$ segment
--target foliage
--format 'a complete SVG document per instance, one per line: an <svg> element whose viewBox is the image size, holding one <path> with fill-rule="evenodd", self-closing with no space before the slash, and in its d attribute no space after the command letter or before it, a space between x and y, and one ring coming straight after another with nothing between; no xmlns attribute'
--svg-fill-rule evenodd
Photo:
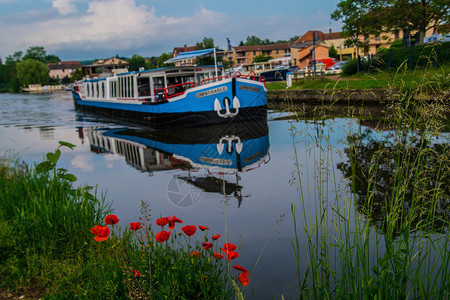
<svg viewBox="0 0 450 300"><path fill-rule="evenodd" d="M152 226L149 205L143 202L141 222L131 222L128 229L114 227L120 220L109 212L109 208L92 194L93 186L72 187L76 177L63 168L58 168L57 164L64 148L74 149L74 145L61 141L55 151L47 153L44 160L31 169L25 164L6 158L0 159L0 242L0 275L1 279L0 288L18 294L15 290L32 288L34 293L49 299L128 299L132 298L173 299L183 299L208 298L229 299L233 296L230 280L230 260L238 257L236 246L227 243L220 250L219 243L220 234L208 234L209 227L189 225L182 227L180 232L175 231L175 224L184 222L174 216L161 218ZM249 280L249 271L237 265L232 267L241 272L236 281L246 286ZM106 226L95 225L104 222ZM241 293L238 286L235 293ZM108 226L112 226L112 234ZM196 241L192 245L191 238ZM168 231L163 230L168 225Z"/></svg>
<svg viewBox="0 0 450 300"><path fill-rule="evenodd" d="M33 47L29 47L26 52L22 58L22 60L26 60L31 59L39 61L43 63L46 63L46 50L41 46L31 46Z"/></svg>
<svg viewBox="0 0 450 300"><path fill-rule="evenodd" d="M412 48L412 65L415 70L417 67L440 66L450 63L450 42L446 42L444 43L431 43L424 45L417 45ZM408 66L411 53L411 47L397 48L393 48L389 51L384 52L379 58L377 67L384 69L396 69L406 63Z"/></svg>
<svg viewBox="0 0 450 300"><path fill-rule="evenodd" d="M138 71L140 67L144 68L146 67L146 63L145 59L141 56L136 54L134 54L131 58L127 60L128 64L128 70L131 71Z"/></svg>
<svg viewBox="0 0 450 300"><path fill-rule="evenodd" d="M338 59L336 58L338 58L338 54L337 50L334 45L333 43L329 49L329 57L334 58Z"/></svg>
<svg viewBox="0 0 450 300"><path fill-rule="evenodd" d="M263 54L261 54L259 55L254 58L254 62L256 63L261 62L266 62L274 58L271 56L267 56Z"/></svg>
<svg viewBox="0 0 450 300"><path fill-rule="evenodd" d="M358 60L355 58L350 60L342 66L342 74L346 75L350 75L357 74L358 72ZM370 63L364 60L360 60L359 72L365 72L369 71Z"/></svg>
<svg viewBox="0 0 450 300"><path fill-rule="evenodd" d="M17 73L17 77L20 82L22 86L26 86L30 84L45 84L49 82L49 71L47 66L43 63L39 61L32 59L28 59L20 62L16 64Z"/></svg>
<svg viewBox="0 0 450 300"><path fill-rule="evenodd" d="M10 73L6 65L0 64L0 92L5 91L7 91L9 88L9 73Z"/></svg>
<svg viewBox="0 0 450 300"><path fill-rule="evenodd" d="M331 15L332 19L337 20L341 20L345 24L342 28L344 37L347 37L347 44L353 44L361 47L367 42L352 38L355 37L375 38L383 33L398 30L405 30L408 32L415 30L419 31L419 43L423 43L424 34L428 28L432 28L440 24L440 22L449 18L449 11L450 5L448 1L442 0L415 1L397 0L392 1L390 0L377 1L365 0L343 0L338 3L336 10Z"/></svg>
<svg viewBox="0 0 450 300"><path fill-rule="evenodd" d="M83 73L81 68L77 68L72 74L70 80L71 83L74 83L75 82L83 79Z"/></svg>
<svg viewBox="0 0 450 300"><path fill-rule="evenodd" d="M0 237L0 249L1 253L0 266L1 288L8 288L13 291L20 287L31 287L41 293L46 293L50 299L62 299L60 297L100 299L105 298L105 294L121 296L124 290L121 281L121 273L115 260L91 238L89 231L93 224L101 221L102 217L107 211L107 207L92 194L93 186L72 187L72 182L77 179L65 169L56 167L62 148L74 148L72 144L61 141L59 147L53 152L47 154L44 160L32 170L26 165L17 161L5 158L0 159Z"/></svg>
<svg viewBox="0 0 450 300"><path fill-rule="evenodd" d="M162 67L168 66L172 66L175 64L164 64L166 63L163 63L173 57L172 56L170 53L162 53L158 58L156 62L157 67L161 68Z"/></svg>
<svg viewBox="0 0 450 300"><path fill-rule="evenodd" d="M56 63L61 61L59 57L55 55L51 54L49 54L45 56L45 62L48 63Z"/></svg>
<svg viewBox="0 0 450 300"><path fill-rule="evenodd" d="M292 133L297 171L293 180L298 183L299 202L292 205L295 235L291 242L297 262L298 276L298 286L302 297L318 299L340 298L365 299L368 294L377 299L445 299L449 297L448 280L450 273L450 258L448 232L450 221L448 212L450 164L448 137L440 134L449 113L446 97L437 97L432 101L415 101L414 97L422 92L430 84L428 79L417 79L420 83L413 91L409 88L412 84L403 78L398 78L392 87L395 100L391 106L385 108L386 116L378 125L377 137L370 136L376 131L366 131L357 124L349 124L344 150L345 158L337 165L347 180L344 184L336 174L334 158L342 154L340 146L335 151L329 142L334 128L317 125L323 122L325 116L319 115L312 124L318 135L307 136L292 123ZM306 174L301 173L299 167L302 157L312 157L321 164L308 165L309 158L305 160ZM306 273L300 268L305 255L307 259ZM337 192L337 196L328 194L330 188ZM305 237L305 244L301 243L301 237Z"/></svg>
<svg viewBox="0 0 450 300"><path fill-rule="evenodd" d="M158 57L155 57L153 56L149 58L148 59L146 62L145 68L148 70L152 69L157 68L157 63Z"/></svg>
<svg viewBox="0 0 450 300"><path fill-rule="evenodd" d="M23 52L21 51L15 51L14 54L7 56L5 62L6 65L14 65L22 60Z"/></svg>
<svg viewBox="0 0 450 300"><path fill-rule="evenodd" d="M196 43L195 50L199 50L206 49L214 48L214 40L212 38L204 37L202 41Z"/></svg>

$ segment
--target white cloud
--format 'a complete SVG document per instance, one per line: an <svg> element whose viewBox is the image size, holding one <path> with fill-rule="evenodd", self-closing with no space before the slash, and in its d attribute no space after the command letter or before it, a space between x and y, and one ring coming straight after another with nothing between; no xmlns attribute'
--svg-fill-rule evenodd
<svg viewBox="0 0 450 300"><path fill-rule="evenodd" d="M59 13L64 15L74 13L78 12L77 11L75 4L71 3L75 0L54 0L52 4L53 7L57 9Z"/></svg>
<svg viewBox="0 0 450 300"><path fill-rule="evenodd" d="M93 170L93 165L91 161L90 162L90 157L87 155L77 155L71 162L71 164L72 166L80 169L84 172L92 172Z"/></svg>
<svg viewBox="0 0 450 300"><path fill-rule="evenodd" d="M43 45L49 53L53 50L61 51L67 49L85 51L89 49L110 49L115 52L133 49L141 49L155 47L169 42L181 45L189 43L190 38L198 41L223 27L228 17L224 14L206 9L202 7L190 16L179 17L163 16L158 16L154 8L149 8L144 5L137 5L135 0L105 0L91 1L86 11L82 13L73 14L75 7L72 0L53 0L53 6L57 8L60 14L55 16L50 14L45 18L34 18L32 23L21 23L17 21L12 24L10 20L0 20L0 40L7 41L11 48L10 53L0 53L0 55L8 55L21 49L18 45L25 49L32 45ZM24 48L24 44L29 45Z"/></svg>

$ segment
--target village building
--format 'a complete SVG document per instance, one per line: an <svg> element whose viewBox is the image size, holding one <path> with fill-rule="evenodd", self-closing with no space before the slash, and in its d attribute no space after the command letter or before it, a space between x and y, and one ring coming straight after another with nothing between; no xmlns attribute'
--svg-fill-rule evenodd
<svg viewBox="0 0 450 300"><path fill-rule="evenodd" d="M184 45L184 47L175 47L172 53L172 58L176 57L180 55L180 53L194 51L196 50L196 46L190 46ZM175 63L176 66L192 66L196 64L196 60L195 58L193 59L189 59L178 62Z"/></svg>
<svg viewBox="0 0 450 300"><path fill-rule="evenodd" d="M77 68L81 68L82 65L77 61L59 61L61 62L53 63L48 63L47 66L49 69L49 76L53 79L55 79L70 78L72 74Z"/></svg>
<svg viewBox="0 0 450 300"><path fill-rule="evenodd" d="M92 78L112 76L112 75L117 74L128 72L128 62L118 58L114 57L107 59L101 59L96 61L90 65L82 66L83 76Z"/></svg>
<svg viewBox="0 0 450 300"><path fill-rule="evenodd" d="M224 60L231 60L234 65L250 64L254 62L254 59L258 56L262 55L266 56L270 56L274 59L281 59L290 56L291 50L291 43L276 43L274 44L263 45L247 46L242 46L232 47L231 51L227 50L225 51Z"/></svg>

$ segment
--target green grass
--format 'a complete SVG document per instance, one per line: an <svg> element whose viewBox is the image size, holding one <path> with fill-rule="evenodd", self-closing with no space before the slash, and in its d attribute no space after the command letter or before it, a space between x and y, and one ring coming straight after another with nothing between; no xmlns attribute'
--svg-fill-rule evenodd
<svg viewBox="0 0 450 300"><path fill-rule="evenodd" d="M292 205L292 214L294 221L294 236L291 241L298 267L298 286L301 298L324 299L446 299L450 297L450 241L448 232L450 225L449 212L450 194L450 150L447 137L440 134L446 125L449 112L448 99L438 97L432 102L420 102L412 101L415 95L434 88L436 92L442 91L442 82L433 82L437 72L430 75L421 69L415 73L400 72L392 79L390 88L395 90L396 101L388 108L383 128L391 131L375 139L373 130L347 126L347 138L342 144L343 152L330 143L334 129L330 126L320 128L316 136L310 136L307 131L298 131L294 122L291 129L297 169L295 180L298 184L299 202ZM307 255L306 272L301 272L305 254ZM336 165L334 160L342 156L344 161ZM342 173L345 181L339 181L338 171ZM326 120L326 116L318 115L316 120ZM300 240L300 230L306 236L305 240Z"/></svg>
<svg viewBox="0 0 450 300"><path fill-rule="evenodd" d="M425 79L434 86L429 87L428 91L436 90L436 85L440 85L439 90L448 90L450 87L450 80L449 76L450 70L450 65L446 65L438 68L425 68L409 71L406 65L394 72L382 71L370 73L362 73L351 76L347 76L339 75L337 81L334 75L319 77L314 79L310 78L303 78L294 81L291 89L315 89L319 90L328 89L377 89L394 87L399 85L399 80L407 82L414 88L421 85ZM273 90L286 89L286 82L267 82L266 86L268 90Z"/></svg>
<svg viewBox="0 0 450 300"><path fill-rule="evenodd" d="M149 206L143 202L142 217L136 216L136 220L145 225L140 231L133 231L127 226L112 228L112 233L106 241L95 241L91 230L94 226L103 224L105 215L109 213L109 207L91 193L94 189L90 186L74 187L75 176L56 166L61 154L61 147L74 148L70 143L60 142L60 146L53 152L48 153L45 160L33 168L12 159L4 157L0 159L0 296L11 293L16 296L41 297L48 299L128 299L132 296L138 298L169 299L206 299L211 296L226 299L232 298L231 264L224 259L217 261L212 257L213 251L220 252L219 244L220 240L214 241L214 248L208 250L202 249L201 242L210 238L207 233L196 233L193 243L182 234L173 229L170 240L162 244L155 241L155 234L162 229L158 226L152 225ZM192 251L198 251L203 254L197 258L190 256ZM138 278L132 274L133 269L142 273ZM238 290L233 293L239 294Z"/></svg>

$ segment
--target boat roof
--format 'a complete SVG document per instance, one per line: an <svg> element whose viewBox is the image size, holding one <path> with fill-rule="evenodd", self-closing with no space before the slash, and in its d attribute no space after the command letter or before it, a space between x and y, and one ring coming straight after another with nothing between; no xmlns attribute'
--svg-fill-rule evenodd
<svg viewBox="0 0 450 300"><path fill-rule="evenodd" d="M168 60L163 63L174 63L186 60L193 59L200 57L202 57L214 55L214 51L217 54L223 54L224 52L223 50L212 48L208 48L210 49L204 49L192 51L183 52L179 54L179 55Z"/></svg>

